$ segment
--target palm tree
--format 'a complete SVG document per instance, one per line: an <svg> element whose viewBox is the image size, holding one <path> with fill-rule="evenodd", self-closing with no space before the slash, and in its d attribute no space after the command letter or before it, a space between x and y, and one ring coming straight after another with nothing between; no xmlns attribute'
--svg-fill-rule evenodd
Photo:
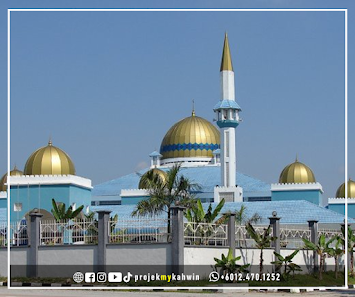
<svg viewBox="0 0 355 297"><path fill-rule="evenodd" d="M139 201L131 215L133 216L156 215L165 212L167 213L168 223L168 233L170 233L170 219L171 215L170 213L171 207L175 205L190 206L194 203L192 192L198 190L200 186L191 182L188 178L180 174L181 166L180 164L174 166L166 172L166 176L163 180L158 174L150 173L142 176L150 196L147 200L143 200Z"/></svg>
<svg viewBox="0 0 355 297"><path fill-rule="evenodd" d="M268 228L265 228L263 233L261 234L258 233L251 224L249 221L246 225L246 229L251 238L254 239L257 248L260 249L260 262L259 266L260 268L260 274L264 273L263 272L263 261L264 263L263 256L263 249L270 247L271 241L275 241L275 237L270 236L271 230L271 225L268 226Z"/></svg>
<svg viewBox="0 0 355 297"><path fill-rule="evenodd" d="M316 243L316 244L304 238L302 238L303 241L305 245L305 248L310 249L316 252L320 257L319 276L319 280L323 280L322 273L324 269L325 260L327 253L327 248L326 239L324 234L322 234L319 238L318 243Z"/></svg>

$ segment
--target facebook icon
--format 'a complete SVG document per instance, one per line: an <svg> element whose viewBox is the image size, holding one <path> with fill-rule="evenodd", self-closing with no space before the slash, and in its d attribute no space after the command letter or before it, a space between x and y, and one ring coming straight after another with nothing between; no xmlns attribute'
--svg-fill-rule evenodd
<svg viewBox="0 0 355 297"><path fill-rule="evenodd" d="M94 283L95 281L95 273L93 272L89 272L85 273L85 282L88 283Z"/></svg>

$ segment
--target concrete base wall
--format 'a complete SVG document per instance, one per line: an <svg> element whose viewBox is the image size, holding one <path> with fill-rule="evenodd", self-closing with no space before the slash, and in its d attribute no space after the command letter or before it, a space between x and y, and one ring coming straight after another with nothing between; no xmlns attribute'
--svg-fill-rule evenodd
<svg viewBox="0 0 355 297"><path fill-rule="evenodd" d="M38 265L96 265L96 258L98 247L95 245L71 245L69 246L43 246L39 247L38 256Z"/></svg>
<svg viewBox="0 0 355 297"><path fill-rule="evenodd" d="M161 265L163 266L172 264L171 253L171 244L166 243L162 244L111 244L107 245L107 265ZM86 265L91 266L96 264L98 249L96 245L72 245L68 246L40 246L38 256L40 265L49 267L55 265L62 265L81 266ZM185 265L204 265L215 266L214 257L221 259L221 254L228 254L228 247L199 247L185 247L184 250ZM241 256L240 264L252 264L254 273L258 271L260 255L260 249L250 248L248 249L236 249L235 256ZM15 247L11 249L11 265L26 265L28 262L28 247ZM312 268L312 260L313 252L306 250L302 250L294 257L293 262L305 267L305 270ZM0 276L7 276L7 248L0 248ZM263 250L264 265L270 265L270 261L274 261L273 249L267 249ZM334 258L326 258L326 267L334 266ZM281 255L285 256L291 254L294 250L286 249L281 249ZM344 266L344 257L342 257L339 264L341 270ZM41 270L40 276L45 276L45 270Z"/></svg>
<svg viewBox="0 0 355 297"><path fill-rule="evenodd" d="M172 262L171 257L171 244L166 243L162 244L125 244L119 245L111 244L107 246L107 265L171 265Z"/></svg>
<svg viewBox="0 0 355 297"><path fill-rule="evenodd" d="M7 275L7 248L0 248L0 277L6 277Z"/></svg>

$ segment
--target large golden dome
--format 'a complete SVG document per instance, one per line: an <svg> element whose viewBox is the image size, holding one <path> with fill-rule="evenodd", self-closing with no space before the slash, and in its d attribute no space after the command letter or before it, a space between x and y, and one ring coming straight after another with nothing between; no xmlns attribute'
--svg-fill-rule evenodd
<svg viewBox="0 0 355 297"><path fill-rule="evenodd" d="M7 185L5 185L7 182L7 173L5 173L0 180L0 191L7 191ZM10 171L10 176L19 176L23 175L23 172L17 169L16 166L15 166L13 170Z"/></svg>
<svg viewBox="0 0 355 297"><path fill-rule="evenodd" d="M28 159L25 166L24 173L26 175L75 175L75 168L73 163L69 156L62 150L57 147L53 146L51 141L49 141L48 145L40 148L33 153Z"/></svg>
<svg viewBox="0 0 355 297"><path fill-rule="evenodd" d="M314 175L312 171L309 167L304 164L300 162L299 163L296 157L296 161L286 166L281 173L279 179L279 183L315 183L316 181Z"/></svg>
<svg viewBox="0 0 355 297"><path fill-rule="evenodd" d="M155 178L156 175L160 180L163 183L165 183L167 178L167 174L165 171L155 168L148 170L147 172L143 174L140 180L138 188L141 189L148 189L150 188L149 183L146 178L150 179L151 178Z"/></svg>
<svg viewBox="0 0 355 297"><path fill-rule="evenodd" d="M348 197L346 198L355 198L355 182L353 180L349 179L347 186L348 186ZM345 198L345 183L341 184L343 185L340 185L336 192L336 198Z"/></svg>
<svg viewBox="0 0 355 297"><path fill-rule="evenodd" d="M216 127L206 120L200 117L196 116L194 111L191 116L179 121L170 128L166 134L161 144L160 151L163 159L172 158L200 157L207 158L212 158L213 156L212 152L220 147L220 137L219 132Z"/></svg>

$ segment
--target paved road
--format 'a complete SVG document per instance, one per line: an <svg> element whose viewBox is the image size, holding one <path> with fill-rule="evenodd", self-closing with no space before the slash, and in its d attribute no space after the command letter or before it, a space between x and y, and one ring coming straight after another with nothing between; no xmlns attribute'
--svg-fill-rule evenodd
<svg viewBox="0 0 355 297"><path fill-rule="evenodd" d="M99 291L89 290L34 290L27 289L15 290L9 290L1 286L0 291L0 296L9 297L30 297L37 296L60 297L84 296L91 297L109 297L113 296L137 297L199 297L209 296L232 297L238 296L257 297L269 297L276 296L274 297L293 296L312 297L316 296L329 297L346 297L355 296L355 290L343 291L319 291L296 294L295 293L277 292L242 292L234 293L230 292L226 293L201 293L179 292L143 292L111 291L103 290Z"/></svg>

